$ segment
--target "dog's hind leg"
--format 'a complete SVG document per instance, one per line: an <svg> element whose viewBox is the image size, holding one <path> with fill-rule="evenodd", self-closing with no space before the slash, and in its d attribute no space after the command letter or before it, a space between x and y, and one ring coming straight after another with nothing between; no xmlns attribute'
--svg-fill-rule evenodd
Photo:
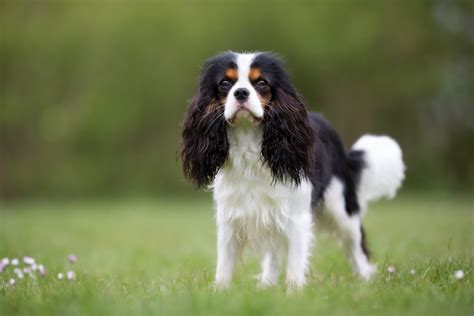
<svg viewBox="0 0 474 316"><path fill-rule="evenodd" d="M338 234L343 244L343 246L347 256L351 263L354 271L361 279L368 280L376 273L376 267L369 262L369 252L366 243L366 239L365 232L360 219L359 215L353 214L346 222L338 223L337 227L338 229Z"/></svg>
<svg viewBox="0 0 474 316"><path fill-rule="evenodd" d="M363 228L360 214L357 212L350 215L346 211L344 195L344 188L342 183L338 178L333 178L324 195L324 203L323 216L325 221L329 223L332 229L341 241L347 256L352 265L354 271L361 279L368 280L376 273L376 267L369 262L369 251L366 242L365 232Z"/></svg>

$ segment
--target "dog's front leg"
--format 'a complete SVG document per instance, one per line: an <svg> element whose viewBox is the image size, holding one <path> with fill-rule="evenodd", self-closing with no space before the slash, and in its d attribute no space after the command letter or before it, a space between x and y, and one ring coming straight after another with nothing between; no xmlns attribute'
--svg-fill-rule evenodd
<svg viewBox="0 0 474 316"><path fill-rule="evenodd" d="M288 242L287 278L286 279L287 285L290 292L294 290L303 288L306 282L306 275L309 265L309 260L312 242L313 240L313 231L311 213L307 212L308 213L299 214L290 220L287 234Z"/></svg>
<svg viewBox="0 0 474 316"><path fill-rule="evenodd" d="M278 279L282 266L283 262L283 257L282 250L274 246L267 250L262 265L262 272L260 276L259 285L261 288L274 285L278 284Z"/></svg>
<svg viewBox="0 0 474 316"><path fill-rule="evenodd" d="M233 224L228 221L218 219L217 224L217 263L215 281L215 287L218 289L226 289L230 286L235 266L236 261L241 249L241 244L238 238L236 230Z"/></svg>

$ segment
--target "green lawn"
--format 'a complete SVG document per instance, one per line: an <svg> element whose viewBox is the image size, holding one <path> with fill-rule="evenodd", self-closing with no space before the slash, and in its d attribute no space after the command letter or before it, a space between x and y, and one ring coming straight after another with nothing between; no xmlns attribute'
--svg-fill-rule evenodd
<svg viewBox="0 0 474 316"><path fill-rule="evenodd" d="M474 291L472 282L474 245L472 199L468 197L405 194L393 201L382 202L373 206L367 215L366 223L369 242L380 272L372 282L363 283L354 278L342 253L335 242L324 236L319 236L312 261L309 286L301 293L288 297L284 285L264 290L256 289L254 277L259 271L259 263L252 254L247 254L239 266L233 288L228 292L216 293L211 289L215 259L215 233L211 203L205 195L202 200L154 199L77 200L66 202L29 201L3 204L0 216L0 258L30 256L45 265L48 273L44 278L18 280L16 287L9 286L6 282L13 273L11 268L0 273L0 315L28 314L93 315L137 314L242 315L282 314L301 315L371 314L384 315L474 315ZM76 281L57 280L57 272L65 271L72 267L77 275ZM67 255L71 253L77 254L78 262L73 266L67 263ZM465 276L460 280L454 278L454 271L463 269ZM393 275L387 272L388 265L397 269ZM413 275L408 272L413 268L417 271Z"/></svg>

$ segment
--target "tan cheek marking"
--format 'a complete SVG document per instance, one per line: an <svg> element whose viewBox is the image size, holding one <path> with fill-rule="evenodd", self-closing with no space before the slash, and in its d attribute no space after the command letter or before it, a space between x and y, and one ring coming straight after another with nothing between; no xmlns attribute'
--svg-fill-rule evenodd
<svg viewBox="0 0 474 316"><path fill-rule="evenodd" d="M207 106L205 111L205 115L209 115L211 112L215 111L224 106L224 105L226 98L224 97L219 100L216 100L214 97L211 101Z"/></svg>
<svg viewBox="0 0 474 316"><path fill-rule="evenodd" d="M252 68L249 73L249 79L252 81L254 81L258 79L261 75L260 69L258 68Z"/></svg>
<svg viewBox="0 0 474 316"><path fill-rule="evenodd" d="M261 104L263 108L270 106L271 94L270 94L263 96L259 94L258 95L259 99Z"/></svg>
<svg viewBox="0 0 474 316"><path fill-rule="evenodd" d="M236 81L238 77L238 74L236 69L232 68L228 68L225 74L228 78L234 81Z"/></svg>

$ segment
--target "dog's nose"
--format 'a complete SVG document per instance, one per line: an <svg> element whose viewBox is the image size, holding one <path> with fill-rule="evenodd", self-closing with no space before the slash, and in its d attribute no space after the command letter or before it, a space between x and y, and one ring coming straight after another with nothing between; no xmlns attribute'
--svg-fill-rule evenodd
<svg viewBox="0 0 474 316"><path fill-rule="evenodd" d="M250 93L248 89L244 88L240 88L236 90L235 89L234 95L237 100L242 101L246 100L249 96Z"/></svg>

